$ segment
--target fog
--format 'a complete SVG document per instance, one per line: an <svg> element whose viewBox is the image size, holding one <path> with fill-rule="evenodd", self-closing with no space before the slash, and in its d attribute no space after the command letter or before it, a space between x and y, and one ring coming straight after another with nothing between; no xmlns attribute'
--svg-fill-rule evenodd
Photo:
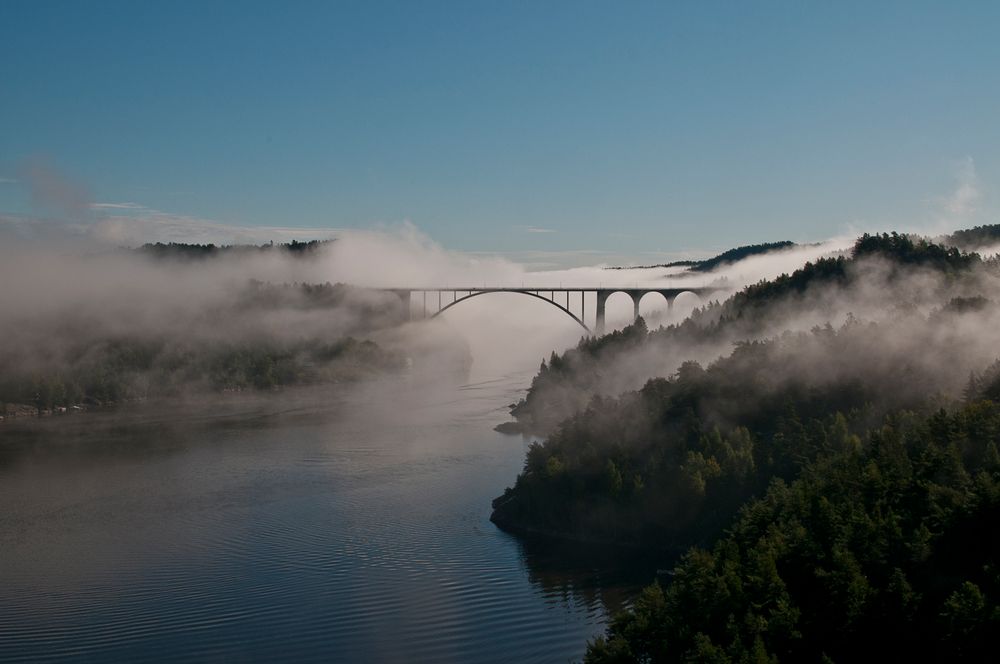
<svg viewBox="0 0 1000 664"><path fill-rule="evenodd" d="M552 352L575 345L586 331L551 304L517 294L497 293L464 301L431 322L421 320L425 312L421 293L412 295L412 323L398 328L399 320L391 315L399 300L394 294L363 289L397 288L554 287L697 287L723 282L730 289L787 271L808 260L836 251L845 243L836 241L756 257L708 274L686 274L679 268L609 270L605 265L533 272L512 260L446 250L408 222L382 231L336 233L334 239L306 257L278 251L224 253L207 260L160 260L107 242L107 217L83 234L76 233L76 225L41 222L45 232L5 236L0 249L0 326L4 339L4 356L26 366L63 361L85 341L121 336L152 336L191 342L269 337L281 340L310 338L331 339L351 335L375 338L434 364L436 351L450 355L467 347L472 351L472 380L533 369ZM331 309L295 305L259 310L238 306L251 279L269 284L340 283L356 286L345 305ZM641 313L654 325L678 322L703 302L690 293L680 297L669 314L662 297L653 293L641 302ZM82 194L37 165L33 177L37 197L46 196L58 205L80 207ZM615 294L607 303L608 330L632 323L632 303L625 294ZM571 293L568 305L594 329L595 294ZM429 293L426 314L438 311L437 294ZM564 293L555 298L564 305Z"/></svg>
<svg viewBox="0 0 1000 664"><path fill-rule="evenodd" d="M106 229L81 235L66 232L8 236L0 249L0 331L4 339L2 355L6 371L36 371L78 361L87 344L118 337L152 338L185 348L202 343L268 340L289 343L305 340L332 342L347 336L369 339L405 356L410 364L422 369L459 366L472 358L463 379L472 382L519 373L527 378L549 354L573 347L589 333L552 304L514 293L495 293L463 301L434 319L423 320L438 310L438 294L414 292L407 323L397 295L375 289L398 288L558 287L601 288L723 288L712 300L721 301L745 286L794 271L808 261L845 254L856 238L841 237L753 256L703 274L676 267L610 269L608 265L534 271L507 258L447 250L409 222L381 230L332 233L334 240L303 256L277 250L221 253L208 259L163 259L105 242ZM852 320L893 322L894 347L924 363L931 360L917 354L920 343L963 348L962 370L991 355L995 322L981 313L946 327L926 327L910 316L927 316L956 296L968 297L996 291L993 276L983 273L957 283L932 272L913 269L904 273L874 258L851 265L851 288L829 286L772 305L765 320L734 326L722 335L677 337L608 359L600 369L600 391L611 395L641 386L649 377L671 375L685 359L708 362L729 352L734 342ZM670 310L660 295L652 292L640 301L640 312L651 328L679 324L695 311L697 326L710 325L722 311L690 293L680 295ZM272 285L341 283L353 286L335 306L311 306L290 289L272 306L247 306L250 280ZM616 293L607 302L607 330L618 329L632 323L632 301L625 293ZM594 330L595 294L571 293L568 306ZM80 206L77 193L51 184L61 200ZM555 293L555 300L563 306L566 295Z"/></svg>
<svg viewBox="0 0 1000 664"><path fill-rule="evenodd" d="M423 321L423 295L413 294L412 324L400 326L392 314L397 304L396 295L353 289L344 306L316 309L294 303L264 309L239 306L251 279L269 284L340 283L366 288L582 287L645 287L692 288L722 283L730 290L798 268L804 262L848 247L851 239L837 239L747 259L709 274L686 273L682 268L609 270L607 265L535 271L506 257L448 251L408 221L372 231L240 227L164 213L131 202L99 203L88 188L42 157L20 162L15 171L37 215L0 217L0 327L8 369L14 363L26 367L70 361L83 342L118 336L169 338L186 344L265 337L279 340L334 339L349 335L380 339L426 365L453 362L456 352L472 352L471 380L533 369L552 352L574 346L586 331L551 304L517 294L494 294L464 301L430 323ZM199 261L156 260L126 249L150 241L229 244L292 240L335 239L304 259L281 252L230 253ZM640 303L640 313L653 325L677 323L703 303L693 293L680 296L669 313L662 297L652 293ZM616 294L607 301L607 330L632 323L633 305L625 294ZM596 296L571 293L568 306L594 330ZM437 310L437 294L427 294L429 314Z"/></svg>
<svg viewBox="0 0 1000 664"><path fill-rule="evenodd" d="M969 268L944 269L932 262L925 267L874 253L851 259L848 251L843 271L830 278L801 278L802 286L777 291L770 283L755 300L745 298L698 310L678 328L655 331L647 337L565 355L556 376L538 385L531 409L523 411L535 430L542 433L587 404L594 395L613 396L642 387L650 378L673 376L684 361L693 360L705 366L733 352L735 345L754 340L772 340L776 350L766 365L766 384L778 389L793 384L805 389L852 383L883 395L880 399L911 408L934 398L947 400L961 398L971 374L982 374L1000 355L997 346L1000 312L994 297L1000 288L1000 272L996 261L972 262ZM748 273L764 274L789 256L751 258L722 270L731 278ZM760 373L750 371L744 399L750 402L758 396ZM844 241L836 240L813 248L830 256L843 255ZM839 329L845 341L823 341ZM793 250L795 260L806 256Z"/></svg>

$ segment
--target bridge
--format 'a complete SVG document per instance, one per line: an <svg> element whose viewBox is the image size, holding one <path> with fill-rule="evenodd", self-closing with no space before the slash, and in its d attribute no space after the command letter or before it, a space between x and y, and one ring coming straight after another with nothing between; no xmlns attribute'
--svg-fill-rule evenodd
<svg viewBox="0 0 1000 664"><path fill-rule="evenodd" d="M414 294L422 298L422 318L436 318L449 309L469 299L493 293L516 293L532 297L551 304L565 313L590 334L592 329L586 324L586 294L595 293L594 333L603 335L605 328L605 313L607 298L616 293L626 293L633 301L633 320L639 316L639 302L647 293L658 293L666 300L668 311L678 296L684 293L693 293L703 300L714 294L731 290L723 287L662 288L656 287L476 287L381 288L377 290L395 293L401 300L408 320L412 318ZM579 316L571 305L571 294L579 294Z"/></svg>

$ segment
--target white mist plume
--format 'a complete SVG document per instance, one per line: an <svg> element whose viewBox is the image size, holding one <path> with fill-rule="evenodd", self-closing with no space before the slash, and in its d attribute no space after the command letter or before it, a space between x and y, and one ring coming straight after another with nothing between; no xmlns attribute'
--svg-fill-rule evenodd
<svg viewBox="0 0 1000 664"><path fill-rule="evenodd" d="M693 288L724 283L719 300L746 285L793 271L806 262L845 251L855 238L841 237L752 256L703 274L678 268L608 269L603 265L534 271L504 256L446 250L409 222L372 231L283 227L244 227L163 212L131 201L93 201L88 192L41 159L25 164L18 173L38 207L56 216L44 218L8 215L0 219L0 235L13 228L20 241L7 234L0 248L0 278L19 287L0 290L0 322L46 319L66 310L83 311L104 327L224 335L237 331L195 325L199 311L224 306L249 279L275 283L312 283L339 282L370 288L578 287L583 288ZM531 370L544 355L574 345L585 331L551 304L517 294L491 294L466 301L445 313L441 321L468 338L482 371ZM192 263L156 262L125 252L108 250L106 246L156 241L247 243L336 238L311 260L294 260L277 252L227 256ZM274 334L347 333L355 321L331 321L318 314L291 311L255 319L253 324ZM640 312L652 325L677 323L703 302L693 295L681 296L669 312L661 296L651 293L639 303ZM972 158L963 161L956 190L943 207L951 213L960 215L973 213L981 194ZM612 295L607 304L608 330L631 323L634 306L627 295ZM593 293L582 297L571 293L568 306L593 329L596 302ZM671 352L671 359L641 360L648 370L670 373L672 364L685 358ZM414 294L413 312L418 319L425 309L422 295ZM426 307L430 315L438 309L437 294L431 293ZM844 316L845 307L832 307L831 316ZM799 323L803 325L825 322L814 317ZM565 294L555 294L556 301L565 306ZM386 296L372 295L378 301L387 303Z"/></svg>
<svg viewBox="0 0 1000 664"><path fill-rule="evenodd" d="M953 193L945 202L944 209L953 217L964 219L976 212L981 197L979 180L972 157L967 157L959 164L957 175L957 184Z"/></svg>

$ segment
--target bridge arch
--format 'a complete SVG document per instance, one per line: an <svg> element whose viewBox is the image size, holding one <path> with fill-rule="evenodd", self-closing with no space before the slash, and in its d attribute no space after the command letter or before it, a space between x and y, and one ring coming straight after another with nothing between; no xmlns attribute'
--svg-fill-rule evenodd
<svg viewBox="0 0 1000 664"><path fill-rule="evenodd" d="M519 290L513 290L511 291L474 291L445 305L429 318L435 318L439 316L449 309L462 302L478 296L499 292L511 292L532 297L542 301L555 307L570 317L589 334L592 334L591 329L577 316L571 311L562 305L552 299L544 297L534 292Z"/></svg>
<svg viewBox="0 0 1000 664"><path fill-rule="evenodd" d="M637 293L635 297L638 301L635 308L637 314L642 316L652 328L664 321L669 314L672 308L672 299L668 294L658 290L648 290L646 291Z"/></svg>
<svg viewBox="0 0 1000 664"><path fill-rule="evenodd" d="M677 320L682 320L692 314L694 310L706 304L706 299L700 294L691 290L685 290L676 294L673 299L675 314L681 317Z"/></svg>

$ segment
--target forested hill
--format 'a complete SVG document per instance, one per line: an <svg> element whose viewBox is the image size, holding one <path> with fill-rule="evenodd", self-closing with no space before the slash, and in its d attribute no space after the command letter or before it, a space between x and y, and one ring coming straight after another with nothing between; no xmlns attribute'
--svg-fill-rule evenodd
<svg viewBox="0 0 1000 664"><path fill-rule="evenodd" d="M631 611L614 618L605 636L588 645L587 663L634 662L901 661L976 662L995 661L1000 631L1000 538L996 525L1000 517L1000 406L995 383L990 398L972 400L950 412L940 411L921 418L904 413L815 458L791 484L776 480L762 497L746 504L724 538L708 550L694 548L683 558L665 584L648 587Z"/></svg>
<svg viewBox="0 0 1000 664"><path fill-rule="evenodd" d="M544 363L514 415L548 437L530 446L517 481L493 502L493 521L511 531L622 544L660 552L664 567L678 566L645 591L632 610L614 619L605 637L589 644L588 662L775 661L846 661L884 659L981 661L1000 644L1000 540L992 526L1000 516L1000 356L995 333L1000 327L998 262L923 239L898 234L862 235L849 255L811 262L793 273L748 287L722 304L710 305L679 326L649 332L642 320L624 330L591 340ZM614 389L641 376L649 378L637 389Z"/></svg>
<svg viewBox="0 0 1000 664"><path fill-rule="evenodd" d="M693 272L708 272L721 266L731 264L751 256L763 254L798 246L793 242L787 241L776 242L742 246L728 250L711 258L702 260L690 260L678 261L662 264L631 267L611 267L606 269L644 269L662 267L666 268L673 267L684 267Z"/></svg>
<svg viewBox="0 0 1000 664"><path fill-rule="evenodd" d="M288 243L253 245L226 245L178 243L147 243L134 250L138 254L158 259L195 260L224 256L247 255L258 255L264 253L279 253L292 256L303 257L313 255L318 250L330 244L336 240L314 240L302 242L294 240Z"/></svg>
<svg viewBox="0 0 1000 664"><path fill-rule="evenodd" d="M977 301L971 309L958 299L928 317L914 316L904 322L866 323L851 319L838 330L828 325L809 332L787 333L773 339L741 343L729 355L703 367L695 362L684 363L673 377L651 379L642 389L612 398L594 397L586 408L561 423L544 443L532 445L516 484L494 503L494 521L511 529L545 532L576 538L634 544L666 549L713 541L745 501L764 490L776 477L790 482L808 465L826 453L854 446L858 438L889 414L903 410L922 411L948 402L952 381L941 378L954 370L968 388L968 355L1000 356L996 348L970 353L971 333L960 330L1000 318L1000 309L993 302ZM920 354L921 349L934 349L930 356Z"/></svg>
<svg viewBox="0 0 1000 664"><path fill-rule="evenodd" d="M894 233L859 237L850 254L807 263L796 271L746 287L722 303L709 303L679 324L647 331L644 323L600 337L582 338L577 347L553 356L534 379L525 398L512 411L525 430L544 435L559 422L585 407L594 395L614 395L641 386L646 379L670 374L686 359L707 362L726 353L736 341L765 338L790 330L805 330L827 323L839 324L850 316L876 320L930 312L956 298L974 298L984 295L996 283L1000 265L995 259L989 260L919 238Z"/></svg>
<svg viewBox="0 0 1000 664"><path fill-rule="evenodd" d="M1000 224L976 226L972 229L960 230L940 238L938 242L956 247L966 251L978 250L989 247L994 247L1000 244Z"/></svg>
<svg viewBox="0 0 1000 664"><path fill-rule="evenodd" d="M152 301L143 306L128 302L123 309L98 316L84 308L66 308L58 316L6 321L0 327L5 342L0 349L0 416L10 403L23 412L29 406L40 413L97 405L190 394L272 388L296 384L342 382L401 370L407 365L404 353L366 339L373 331L398 325L403 316L399 300L390 294L376 293L343 284L274 284L251 280L224 298L180 306Z"/></svg>

